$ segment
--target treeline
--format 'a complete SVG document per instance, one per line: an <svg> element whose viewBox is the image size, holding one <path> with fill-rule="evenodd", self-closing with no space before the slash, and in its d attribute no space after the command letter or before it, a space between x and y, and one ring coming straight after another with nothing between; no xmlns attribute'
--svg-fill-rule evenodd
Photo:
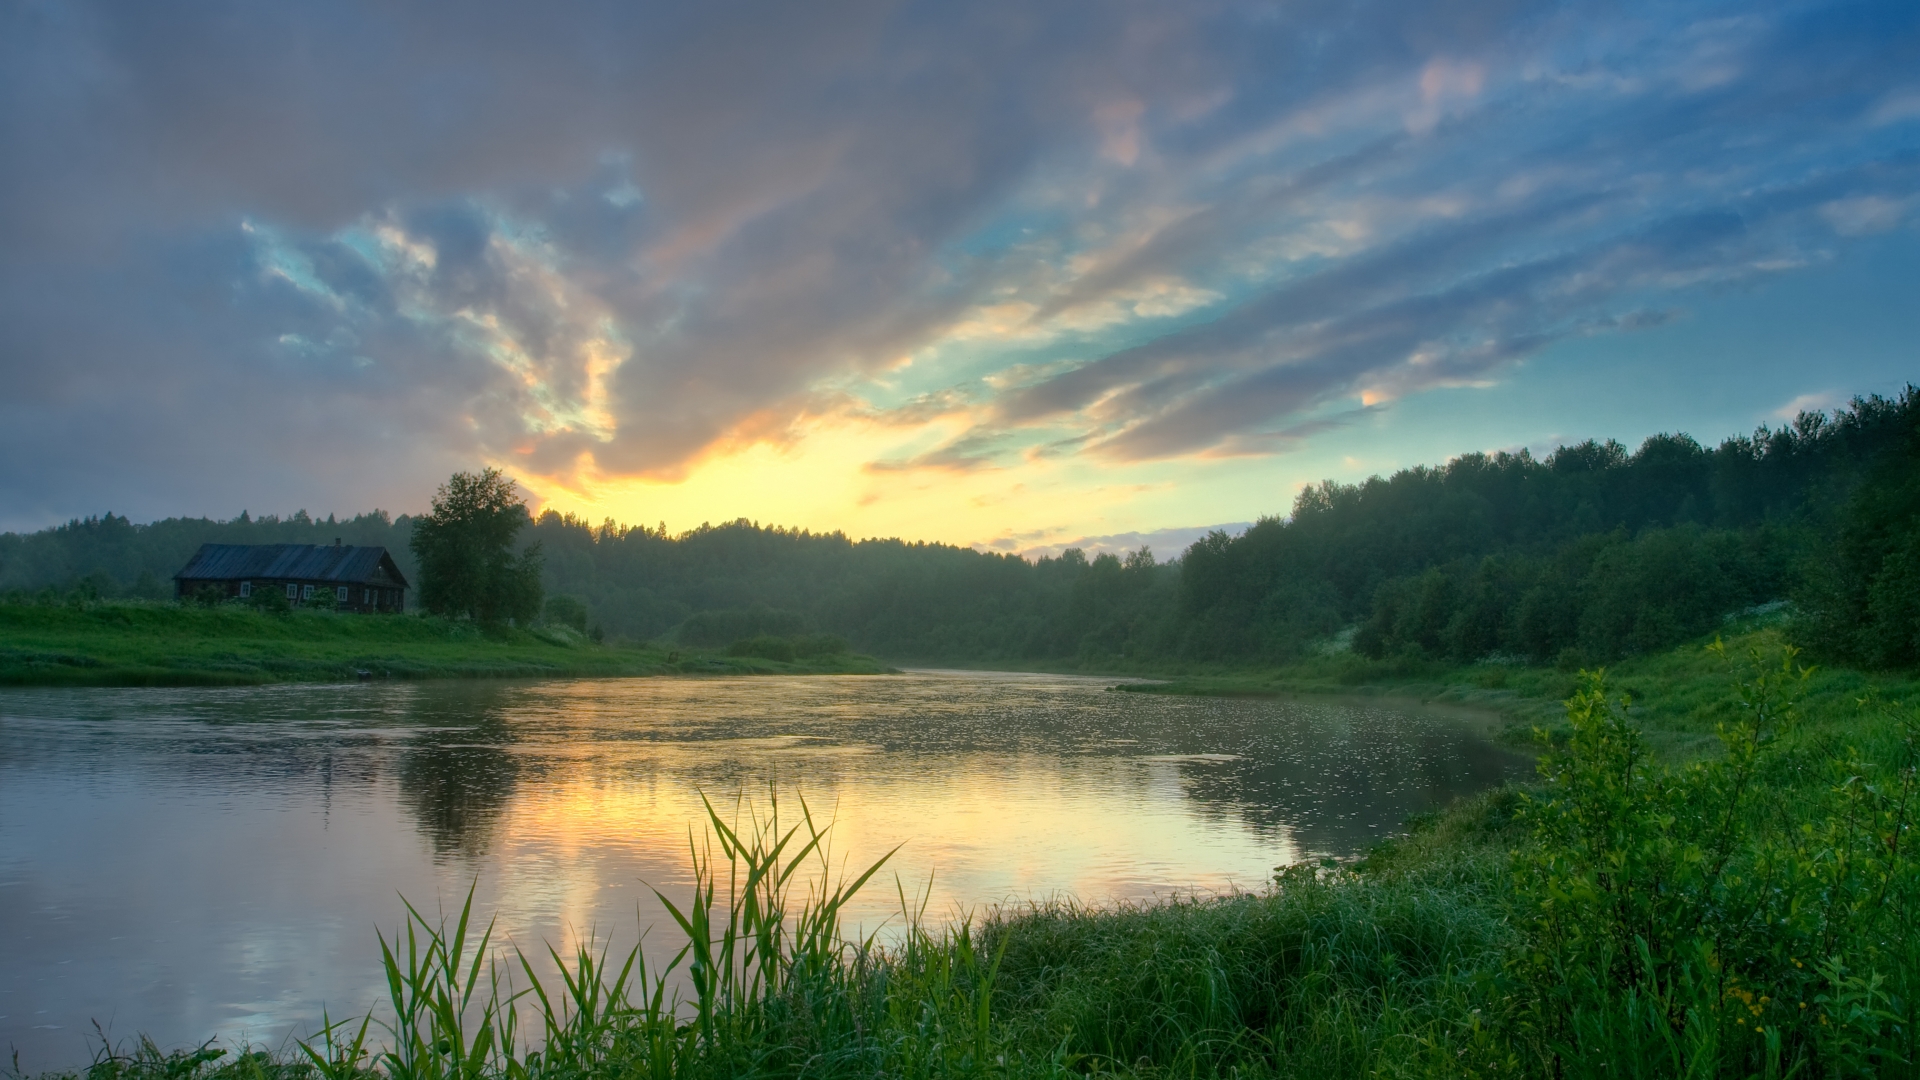
<svg viewBox="0 0 1920 1080"><path fill-rule="evenodd" d="M410 580L419 579L409 546L411 517L396 518L378 510L345 519L316 519L303 510L284 518L274 515L255 517L244 511L235 519L175 518L140 525L113 513L79 519L31 534L0 533L0 593L115 598L160 599L173 596L173 577L203 543L254 544L331 544L337 539L345 544L385 546Z"/></svg>
<svg viewBox="0 0 1920 1080"><path fill-rule="evenodd" d="M1492 657L1588 664L1659 648L1711 630L1734 611L1792 603L1799 638L1819 653L1884 667L1920 664L1920 390L1910 387L1897 398L1864 397L1831 414L1804 413L1793 423L1705 447L1685 435L1655 435L1633 451L1613 441L1564 446L1550 455L1474 454L1353 484L1325 482L1300 492L1289 516L1263 519L1238 538L1215 533L1163 566L1147 552L1089 559L1079 551L1035 561L947 545L852 538L734 521L679 534L545 513L521 530L520 543L542 547L545 591L568 619L626 639L836 635L860 650L900 659L1160 664L1193 662L1272 663L1346 643L1364 654L1476 660ZM378 513L320 521L301 513L290 518L174 519L141 526L108 514L28 535L0 534L0 590L165 596L171 575L201 542L384 544L417 583L409 542L415 519Z"/></svg>
<svg viewBox="0 0 1920 1080"><path fill-rule="evenodd" d="M1145 626L1175 605L1178 567L1155 565L1150 555L1084 557L1078 550L1037 562L950 545L850 538L738 521L701 527L675 536L650 528L599 524L549 512L526 524L518 542L541 549L549 614L614 637L645 640L684 631L704 645L763 635L837 634L856 648L895 657L974 660L1142 655ZM0 593L17 599L162 598L173 595L171 577L203 542L249 544L342 542L385 546L417 588L422 581L411 543L416 517L373 512L348 519L314 518L303 511L287 517L242 515L230 521L178 518L140 525L112 513L25 535L0 533Z"/></svg>
<svg viewBox="0 0 1920 1080"><path fill-rule="evenodd" d="M1830 415L1804 412L1792 425L1704 448L1686 435L1650 437L1635 453L1612 441L1563 447L1541 461L1527 454L1466 455L1440 467L1411 469L1351 486L1326 482L1301 492L1288 519L1265 519L1239 538L1212 536L1189 549L1183 562L1181 623L1168 649L1182 656L1282 657L1351 625L1355 649L1373 655L1409 654L1467 660L1499 655L1587 664L1662 647L1712 629L1730 612L1791 599L1800 613L1800 637L1830 653L1885 666L1920 661L1915 540L1920 532L1920 390L1910 387L1897 399L1863 398Z"/></svg>
<svg viewBox="0 0 1920 1080"><path fill-rule="evenodd" d="M1175 566L1156 566L1150 553L1089 559L1077 549L1039 562L949 545L888 539L855 541L845 536L761 526L743 520L671 536L659 530L605 523L595 528L576 518L547 513L526 534L543 545L550 591L581 597L606 633L648 638L677 630L693 644L765 634L832 633L863 651L904 658L971 660L1145 655L1147 626L1176 603L1179 574Z"/></svg>

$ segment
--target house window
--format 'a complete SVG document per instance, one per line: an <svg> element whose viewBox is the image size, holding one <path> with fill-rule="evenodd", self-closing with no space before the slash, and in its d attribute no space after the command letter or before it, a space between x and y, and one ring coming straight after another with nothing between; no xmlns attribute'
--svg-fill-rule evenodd
<svg viewBox="0 0 1920 1080"><path fill-rule="evenodd" d="M340 602L347 602L349 589L344 586L336 587L336 600Z"/></svg>
<svg viewBox="0 0 1920 1080"><path fill-rule="evenodd" d="M239 597L246 598L250 597L252 584L251 582L241 582L239 589Z"/></svg>
<svg viewBox="0 0 1920 1080"><path fill-rule="evenodd" d="M363 590L363 602L370 605L373 603L373 591L370 587Z"/></svg>
<svg viewBox="0 0 1920 1080"><path fill-rule="evenodd" d="M289 582L285 587L286 591L286 595L289 600L297 599L299 594L298 585Z"/></svg>
<svg viewBox="0 0 1920 1080"><path fill-rule="evenodd" d="M302 592L302 599L307 600L312 598L314 594L314 586L308 585L303 587Z"/></svg>

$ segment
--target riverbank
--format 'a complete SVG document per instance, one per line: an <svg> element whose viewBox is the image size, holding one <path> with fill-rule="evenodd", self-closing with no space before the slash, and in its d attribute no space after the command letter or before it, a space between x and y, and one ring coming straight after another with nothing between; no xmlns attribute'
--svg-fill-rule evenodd
<svg viewBox="0 0 1920 1080"><path fill-rule="evenodd" d="M1313 657L1273 669L1196 675L1170 675L1160 680L1117 684L1119 692L1205 696L1396 698L1472 709L1500 718L1500 736L1510 743L1533 746L1538 729L1563 738L1567 730L1564 704L1580 687L1580 673L1550 666L1500 663L1453 664L1404 659L1373 660L1351 653ZM1605 669L1608 685L1633 702L1627 713L1655 753L1670 763L1691 760L1718 750L1717 728L1732 716L1736 705L1729 697L1728 661L1708 648L1710 637L1658 653L1627 658ZM1816 666L1801 689L1801 711L1810 728L1846 731L1857 721L1860 700L1867 697L1920 702L1920 677L1913 673L1869 673L1850 668ZM1732 627L1724 642L1726 654L1738 658L1753 652L1777 656L1788 643L1783 626Z"/></svg>
<svg viewBox="0 0 1920 1080"><path fill-rule="evenodd" d="M0 685L242 685L281 682L348 681L358 679L616 677L688 674L883 674L894 669L860 654L836 653L784 661L729 655L724 650L666 649L649 645L597 644L565 627L494 628L412 614L371 616L305 610L276 615L230 605L203 607L165 602L123 601L52 605L0 603Z"/></svg>
<svg viewBox="0 0 1920 1080"><path fill-rule="evenodd" d="M677 914L702 977L676 1009L646 971L632 978L587 952L572 959L575 986L521 999L538 1052L499 1026L479 1030L434 1010L478 970L442 924L418 923L424 954L389 957L393 998L374 1015L400 1029L389 1058L362 1056L354 1032L390 1044L356 1019L306 1056L176 1056L138 1049L104 1060L89 1080L368 1080L377 1075L473 1080L739 1076L1447 1076L1920 1076L1920 870L1914 826L1920 782L1920 681L1908 676L1802 668L1776 628L1755 628L1712 650L1699 643L1621 664L1609 679L1507 665L1385 670L1331 657L1276 672L1175 681L1145 692L1407 695L1500 711L1515 730L1536 719L1548 733L1540 782L1486 793L1418 822L1356 863L1285 866L1260 893L1099 909L1061 902L1003 908L956 927L913 924L884 949L837 936L842 892L790 878L807 836L779 848L715 817L720 862L697 867L704 886ZM730 903L718 879L762 883Z"/></svg>

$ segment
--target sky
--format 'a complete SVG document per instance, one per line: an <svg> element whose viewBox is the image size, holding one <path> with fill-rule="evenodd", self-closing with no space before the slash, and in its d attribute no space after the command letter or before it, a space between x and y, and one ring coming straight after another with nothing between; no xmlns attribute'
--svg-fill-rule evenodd
<svg viewBox="0 0 1920 1080"><path fill-rule="evenodd" d="M771 3L82 3L6 0L0 13L0 529L29 530L108 510L133 517L421 510L452 471L501 467L543 508L678 530L736 519L1036 554L1149 545L1166 558L1206 530L1286 513L1299 487L1487 451L1685 430L1708 443L1920 378L1920 4L1872 3L1179 2Z"/></svg>

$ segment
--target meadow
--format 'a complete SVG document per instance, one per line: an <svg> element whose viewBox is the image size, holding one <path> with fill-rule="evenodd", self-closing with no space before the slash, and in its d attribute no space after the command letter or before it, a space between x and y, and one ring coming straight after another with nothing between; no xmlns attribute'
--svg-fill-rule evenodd
<svg viewBox="0 0 1920 1080"><path fill-rule="evenodd" d="M341 1080L378 1074L408 1080L557 1077L884 1076L1916 1076L1916 991L1920 991L1920 866L1913 851L1920 735L1915 682L1805 667L1774 628L1755 628L1713 647L1697 642L1602 673L1485 665L1362 679L1338 656L1258 677L1165 689L1264 692L1328 685L1349 692L1423 693L1504 710L1517 728L1538 717L1539 781L1486 794L1421 821L1357 861L1284 866L1261 893L1114 908L1054 904L988 911L954 925L906 909L889 938L848 939L838 913L854 890L890 887L884 863L836 878L820 856L824 830L802 805L749 821L713 812L692 896L666 896L678 925L654 928L686 943L669 974L590 947L565 960L562 983L542 986L525 963L490 963L486 928L470 909L449 924L408 909L404 929L384 940L389 1000L292 1048L171 1051L140 1043L102 1049L88 1080Z"/></svg>
<svg viewBox="0 0 1920 1080"><path fill-rule="evenodd" d="M892 669L847 651L758 649L767 655L732 655L725 649L667 648L644 644L600 644L566 626L506 627L417 615L368 616L309 610L274 613L228 604L205 607L164 601L100 600L0 602L0 685L228 685L369 678L600 677L678 674L881 673Z"/></svg>

